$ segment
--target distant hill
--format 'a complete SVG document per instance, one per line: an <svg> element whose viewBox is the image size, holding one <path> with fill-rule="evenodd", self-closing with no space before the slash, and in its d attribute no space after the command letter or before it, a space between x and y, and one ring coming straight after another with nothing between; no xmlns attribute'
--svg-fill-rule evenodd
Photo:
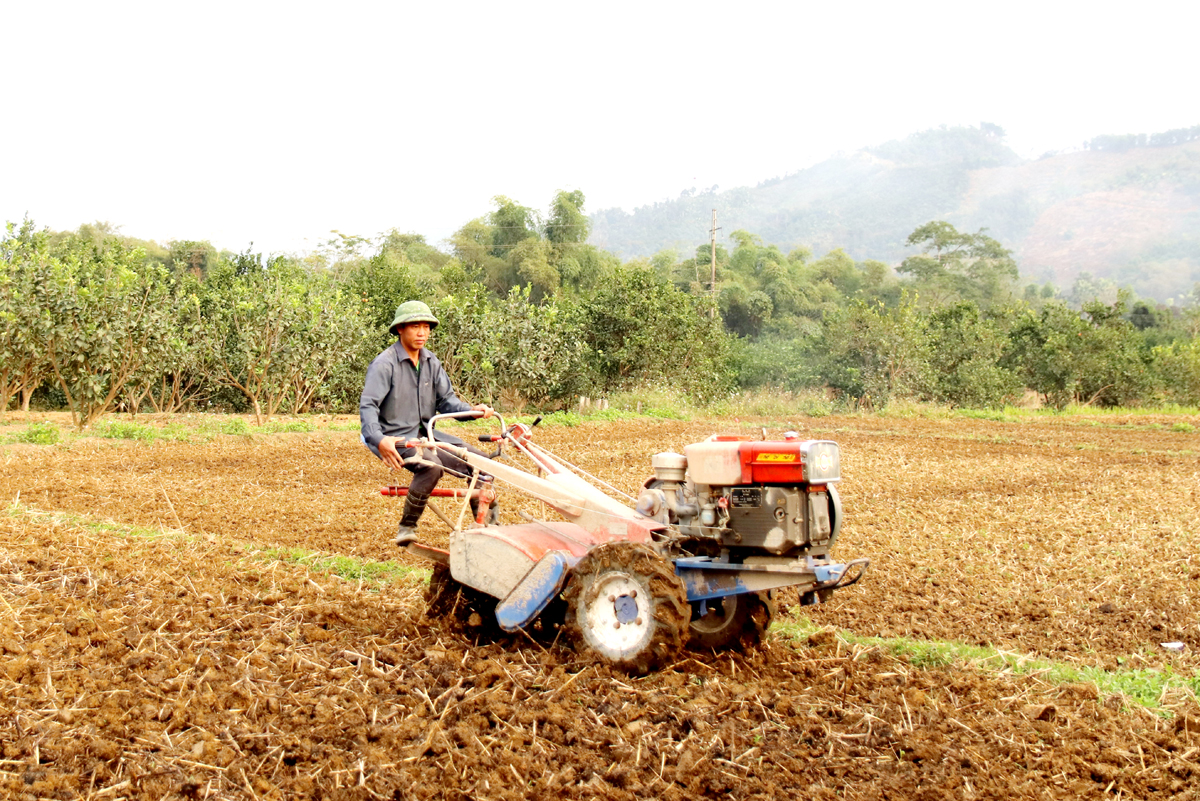
<svg viewBox="0 0 1200 801"><path fill-rule="evenodd" d="M828 160L800 172L751 187L705 192L686 191L677 199L638 208L632 213L610 208L592 214L592 243L627 257L646 256L673 246L685 257L707 241L712 210L716 208L722 237L742 228L783 249L807 245L817 256L839 246L857 260L875 258L896 265L912 251L903 244L914 228L933 219L947 220L963 231L983 228L1016 253L1023 280L1069 289L1082 272L1133 289L1138 295L1166 302L1187 295L1200 280L1200 127L1147 136L1099 136L1084 150L1024 161L1003 143L1003 131L994 125L932 130Z"/></svg>

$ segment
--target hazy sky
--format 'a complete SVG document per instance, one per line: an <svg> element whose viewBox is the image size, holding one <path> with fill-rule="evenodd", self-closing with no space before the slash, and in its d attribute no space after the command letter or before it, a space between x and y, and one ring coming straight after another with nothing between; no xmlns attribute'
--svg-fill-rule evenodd
<svg viewBox="0 0 1200 801"><path fill-rule="evenodd" d="M465 222L488 212L495 194L544 210L557 189L582 189L588 209L641 206L677 196L683 189L750 185L799 170L827 157L941 125L1000 124L1022 156L1077 146L1096 134L1156 131L1200 124L1193 39L1200 15L1195 2L1151 2L1141 6L1098 2L908 3L796 2L351 2L7 2L0 4L0 68L5 90L0 115L0 216L65 230L96 219L112 222L128 235L157 240L205 239L230 250L300 251L316 247L333 229L369 237L394 227L439 242Z"/></svg>

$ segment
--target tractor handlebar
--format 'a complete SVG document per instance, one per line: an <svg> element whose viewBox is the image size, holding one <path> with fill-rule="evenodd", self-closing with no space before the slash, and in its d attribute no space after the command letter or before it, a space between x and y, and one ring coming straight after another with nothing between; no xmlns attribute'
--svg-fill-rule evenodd
<svg viewBox="0 0 1200 801"><path fill-rule="evenodd" d="M477 436L480 442L498 443L497 451L488 458L498 458L501 454L503 442L516 434L523 441L527 441L530 434L530 429L536 426L543 420L543 416L539 415L527 426L517 423L510 427L499 413L493 412L493 416L498 420L501 430L501 434L487 434ZM480 417L482 413L474 409L461 412L457 412L435 415L429 421L428 426L429 436L432 440L436 424L445 419L467 419Z"/></svg>
<svg viewBox="0 0 1200 801"><path fill-rule="evenodd" d="M431 436L438 422L444 419L459 419L478 418L483 413L475 410L468 410L466 411L441 414L435 415L429 420L428 427ZM499 421L502 430L506 430L506 425L502 416L498 412L493 412L493 416Z"/></svg>

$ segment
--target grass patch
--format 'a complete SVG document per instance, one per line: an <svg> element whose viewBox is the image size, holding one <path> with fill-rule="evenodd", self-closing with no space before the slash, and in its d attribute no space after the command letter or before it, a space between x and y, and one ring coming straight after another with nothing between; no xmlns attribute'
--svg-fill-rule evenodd
<svg viewBox="0 0 1200 801"><path fill-rule="evenodd" d="M541 425L558 425L568 427L576 427L580 425L584 422L584 418L577 413L573 412L560 411L544 415Z"/></svg>
<svg viewBox="0 0 1200 801"><path fill-rule="evenodd" d="M46 446L57 444L62 438L60 429L52 423L48 422L32 423L23 430L16 433L13 437L13 441L29 444Z"/></svg>
<svg viewBox="0 0 1200 801"><path fill-rule="evenodd" d="M663 407L652 407L645 409L644 413L648 416L663 419L684 420L688 420L692 417L686 412L677 408Z"/></svg>
<svg viewBox="0 0 1200 801"><path fill-rule="evenodd" d="M272 420L265 423L257 429L257 433L273 434L276 433L309 433L315 430L316 426L309 420L301 418L296 419L282 420Z"/></svg>
<svg viewBox="0 0 1200 801"><path fill-rule="evenodd" d="M842 402L832 400L819 390L790 391L766 389L743 390L728 398L714 402L705 410L708 414L719 417L742 417L783 419L801 417L818 418L849 411Z"/></svg>
<svg viewBox="0 0 1200 801"><path fill-rule="evenodd" d="M1166 404L1142 407L1100 407L1071 404L1060 410L1054 411L1057 416L1127 416L1175 415L1192 416L1200 415L1200 407L1182 405L1170 403Z"/></svg>
<svg viewBox="0 0 1200 801"><path fill-rule="evenodd" d="M159 430L153 427L131 420L105 420L97 423L93 426L90 433L94 436L110 439L121 439L141 441L150 441L159 438Z"/></svg>
<svg viewBox="0 0 1200 801"><path fill-rule="evenodd" d="M1018 422L1018 418L1013 407L1007 407L1004 409L960 409L955 411L955 416L970 419L991 421L995 422L1012 423Z"/></svg>
<svg viewBox="0 0 1200 801"><path fill-rule="evenodd" d="M410 583L428 582L430 570L402 565L391 561L375 562L338 555L329 555L297 548L282 548L254 552L255 556L271 560L303 565L310 570L335 575L347 580L377 585L399 581Z"/></svg>
<svg viewBox="0 0 1200 801"><path fill-rule="evenodd" d="M228 546L244 549L253 560L261 562L281 562L301 565L311 571L334 575L349 581L361 582L373 586L396 582L417 585L429 582L430 569L403 565L393 562L374 562L347 556L326 554L297 548L278 548L259 549L252 544L229 539ZM177 540L184 543L194 541L196 537L177 529L152 529L106 521L93 520L81 515L60 512L44 513L24 506L17 500L2 508L9 517L49 518L93 532L108 534L125 539L162 540Z"/></svg>
<svg viewBox="0 0 1200 801"><path fill-rule="evenodd" d="M1189 423L1185 422L1178 422L1173 425L1171 429L1173 432L1191 434L1196 432L1196 427Z"/></svg>
<svg viewBox="0 0 1200 801"><path fill-rule="evenodd" d="M965 664L978 669L1022 675L1038 675L1044 680L1054 684L1092 683L1102 695L1120 695L1152 710L1159 710L1168 691L1182 689L1200 698L1200 674L1189 675L1177 673L1168 665L1161 669L1142 668L1111 671L1093 667L1081 667L999 650L990 647L951 642L916 640L909 638L886 638L860 637L844 630L835 635L845 643L876 647L921 669L937 668ZM772 629L794 640L806 639L822 629L803 616L777 618Z"/></svg>
<svg viewBox="0 0 1200 801"><path fill-rule="evenodd" d="M247 421L241 417L217 415L203 415L198 421L196 430L202 433L212 435L225 435L238 436L251 434L250 427Z"/></svg>

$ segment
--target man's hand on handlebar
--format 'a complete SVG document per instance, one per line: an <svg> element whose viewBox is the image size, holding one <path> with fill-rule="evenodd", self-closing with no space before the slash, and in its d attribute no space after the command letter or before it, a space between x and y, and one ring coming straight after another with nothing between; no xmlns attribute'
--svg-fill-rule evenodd
<svg viewBox="0 0 1200 801"><path fill-rule="evenodd" d="M485 404L476 404L471 408L475 411L480 413L479 416L480 419L487 419L492 417L495 413L493 408Z"/></svg>
<svg viewBox="0 0 1200 801"><path fill-rule="evenodd" d="M400 470L403 466L403 459L399 454L395 443L400 441L397 437L383 436L378 445L378 449L382 460L391 470Z"/></svg>

